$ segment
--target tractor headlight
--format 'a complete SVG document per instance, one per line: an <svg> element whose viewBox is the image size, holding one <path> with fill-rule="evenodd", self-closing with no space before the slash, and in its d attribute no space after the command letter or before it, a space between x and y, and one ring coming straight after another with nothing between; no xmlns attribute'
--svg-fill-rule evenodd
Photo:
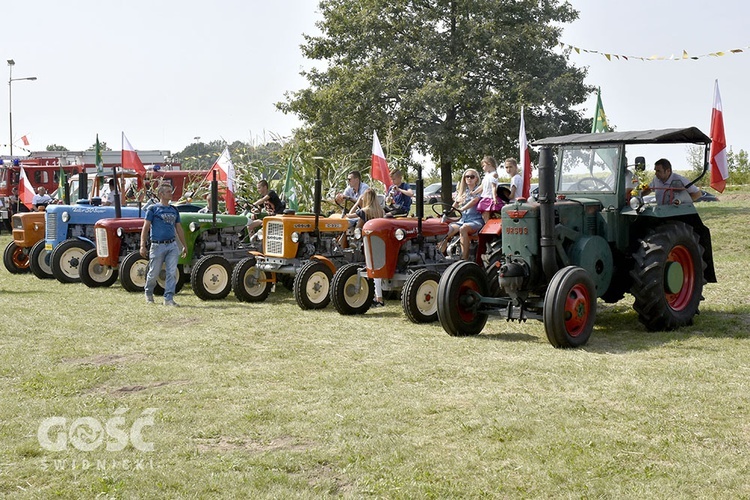
<svg viewBox="0 0 750 500"><path fill-rule="evenodd" d="M354 231L354 237L357 241L358 240L362 238L362 232L361 228L357 227Z"/></svg>
<svg viewBox="0 0 750 500"><path fill-rule="evenodd" d="M637 196L633 196L630 200L629 202L630 208L636 211L637 211L643 206L643 202L641 198Z"/></svg>
<svg viewBox="0 0 750 500"><path fill-rule="evenodd" d="M406 234L405 230L401 228L400 228L395 231L395 236L396 240L401 241L405 238Z"/></svg>
<svg viewBox="0 0 750 500"><path fill-rule="evenodd" d="M66 223L69 221L70 217L69 212L64 211L61 215L61 220Z"/></svg>
<svg viewBox="0 0 750 500"><path fill-rule="evenodd" d="M255 233L258 240L258 241L262 241L263 239L263 232L264 231L260 230Z"/></svg>
<svg viewBox="0 0 750 500"><path fill-rule="evenodd" d="M195 232L198 230L198 226L195 222L191 222L189 225L189 229L191 232Z"/></svg>
<svg viewBox="0 0 750 500"><path fill-rule="evenodd" d="M299 233L297 232L293 232L290 237L291 241L296 244L299 240Z"/></svg>
<svg viewBox="0 0 750 500"><path fill-rule="evenodd" d="M121 238L123 237L124 232L122 227L118 227L116 231L117 236Z"/></svg>

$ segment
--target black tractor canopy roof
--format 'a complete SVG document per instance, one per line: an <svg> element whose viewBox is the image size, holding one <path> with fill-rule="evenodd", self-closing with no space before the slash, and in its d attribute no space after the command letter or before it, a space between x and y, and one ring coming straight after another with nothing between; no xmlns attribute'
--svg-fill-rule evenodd
<svg viewBox="0 0 750 500"><path fill-rule="evenodd" d="M635 144L677 144L682 143L709 144L712 140L696 127L680 128L654 130L575 134L545 138L532 142L533 146L575 145L599 145L620 143Z"/></svg>

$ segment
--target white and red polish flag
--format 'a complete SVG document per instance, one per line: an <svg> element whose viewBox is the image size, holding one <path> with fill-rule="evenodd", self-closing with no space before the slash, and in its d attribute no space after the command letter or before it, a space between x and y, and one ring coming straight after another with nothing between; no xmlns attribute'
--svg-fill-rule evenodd
<svg viewBox="0 0 750 500"><path fill-rule="evenodd" d="M371 172L371 178L374 180L380 180L385 186L387 191L390 186L390 175L387 162L376 132L374 129L373 134L372 161Z"/></svg>
<svg viewBox="0 0 750 500"><path fill-rule="evenodd" d="M224 200L225 200L227 212L232 215L236 215L236 202L234 194L235 170L229 152L228 147L225 147L224 151L209 170L206 176L206 180L212 180L213 176L212 172L217 171L217 181L223 181L226 186Z"/></svg>
<svg viewBox="0 0 750 500"><path fill-rule="evenodd" d="M723 192L726 185L726 180L729 176L728 167L726 143L722 106L718 83L716 79L714 102L712 111L710 135L712 142L710 148L710 162L711 166L710 179L710 186L719 192Z"/></svg>
<svg viewBox="0 0 750 500"><path fill-rule="evenodd" d="M20 170L19 187L19 197L21 201L29 210L33 210L33 204L32 204L35 193L33 187L26 174L25 170L22 165Z"/></svg>
<svg viewBox="0 0 750 500"><path fill-rule="evenodd" d="M522 197L528 200L530 196L531 170L532 170L531 166L530 153L525 128L524 111L522 106L520 123L519 138L520 151L519 156L519 164L523 170L522 176L523 180Z"/></svg>
<svg viewBox="0 0 750 500"><path fill-rule="evenodd" d="M125 170L135 170L140 177L146 174L146 170L136 151L134 149L126 137L123 131L122 136L122 168Z"/></svg>

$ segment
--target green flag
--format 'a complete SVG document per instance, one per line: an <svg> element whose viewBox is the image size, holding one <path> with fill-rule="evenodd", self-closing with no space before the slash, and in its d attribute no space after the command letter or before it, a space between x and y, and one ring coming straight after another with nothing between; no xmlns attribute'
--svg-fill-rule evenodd
<svg viewBox="0 0 750 500"><path fill-rule="evenodd" d="M101 186L103 182L103 178L104 174L103 169L103 160L102 160L100 144L97 133L96 139L95 152L95 161L96 169L97 185Z"/></svg>
<svg viewBox="0 0 750 500"><path fill-rule="evenodd" d="M593 122L592 127L592 133L603 132L608 132L610 129L607 121L605 112L602 103L601 98L600 87L597 92L597 101L595 113Z"/></svg>
<svg viewBox="0 0 750 500"><path fill-rule="evenodd" d="M61 200L64 199L65 188L66 180L65 176L65 172L62 165L60 165L59 177L58 184L58 191L57 198Z"/></svg>
<svg viewBox="0 0 750 500"><path fill-rule="evenodd" d="M293 158L290 156L288 163L285 183L284 188L284 197L286 202L287 208L297 211L298 209L298 201L296 191L296 186L293 177Z"/></svg>

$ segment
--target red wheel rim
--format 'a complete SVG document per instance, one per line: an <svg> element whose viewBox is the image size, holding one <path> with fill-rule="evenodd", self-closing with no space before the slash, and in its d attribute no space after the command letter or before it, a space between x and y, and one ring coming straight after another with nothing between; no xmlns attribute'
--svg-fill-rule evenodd
<svg viewBox="0 0 750 500"><path fill-rule="evenodd" d="M678 264L682 267L683 275L682 285L677 293L671 293L665 290L666 298L668 305L674 310L679 311L685 309L691 301L695 285L695 271L692 257L688 249L684 246L678 245L671 250L667 258L667 263L673 262Z"/></svg>
<svg viewBox="0 0 750 500"><path fill-rule="evenodd" d="M588 289L582 284L577 284L571 288L567 296L564 307L565 328L567 333L572 337L576 337L584 331L590 315L590 299Z"/></svg>
<svg viewBox="0 0 750 500"><path fill-rule="evenodd" d="M461 299L469 290L479 293L479 288L477 282L472 279L467 279L460 284L458 291L458 312L463 321L470 322L475 318L475 313L469 309L465 308L464 303Z"/></svg>
<svg viewBox="0 0 750 500"><path fill-rule="evenodd" d="M29 262L28 255L25 254L22 248L16 247L12 254L12 260L15 266L20 269L24 269L29 266Z"/></svg>

